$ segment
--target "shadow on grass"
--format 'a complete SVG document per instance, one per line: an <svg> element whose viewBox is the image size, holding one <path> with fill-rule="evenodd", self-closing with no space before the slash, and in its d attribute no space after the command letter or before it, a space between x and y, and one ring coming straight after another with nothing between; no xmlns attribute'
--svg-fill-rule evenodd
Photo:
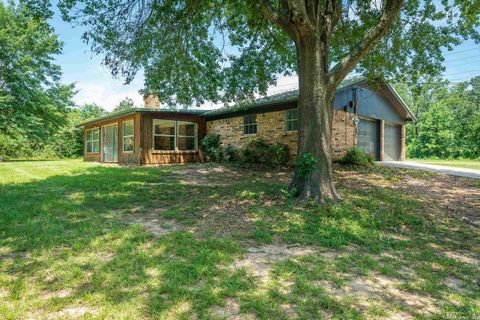
<svg viewBox="0 0 480 320"><path fill-rule="evenodd" d="M425 202L389 188L366 183L364 188L351 189L340 183L345 202L331 207L299 206L281 195L282 184L248 178L230 181L230 186L188 185L177 167L145 168L99 167L95 166L36 181L2 186L0 190L0 247L2 260L0 286L6 288L12 308L0 309L7 316L35 312L61 316L67 306L75 305L86 306L86 312L102 317L209 318L215 315L213 309L234 298L239 305L232 315L251 313L261 319L288 318L292 315L282 307L285 303L294 305L296 314L306 318L321 318L324 310L340 318L365 318L368 312L338 298L321 288L312 288L311 283L322 280L334 281L341 289L352 277L382 274L402 281L405 290L431 296L443 304L443 309L474 308L479 295L473 292L475 284L466 282L479 271L475 266L447 255L446 251L470 250L479 243L467 231L451 221L434 220L423 213ZM236 208L240 213L236 221L220 220L211 222L225 228L225 223L237 224L252 221L252 229L248 239L259 245L280 240L288 243L328 247L343 254L326 260L313 256L276 264L273 271L275 279L294 283L292 292L285 294L279 292L282 282L263 289L258 281L243 270L233 270L227 266L243 255L242 239L212 236L200 237L189 232L175 232L161 238L154 238L141 227L125 224L123 217L132 213L139 214L160 208L178 208L174 218L194 224L201 218L198 211L210 211L230 201L241 205L226 208L231 215ZM456 293L461 304L456 305L450 300L451 289L442 282L448 277L456 277L465 283L465 292ZM380 299L386 301L384 307L403 308L391 297L379 295ZM408 313L419 315L415 309L407 306ZM403 267L414 271L410 273L399 272ZM215 178L207 173L206 180Z"/></svg>

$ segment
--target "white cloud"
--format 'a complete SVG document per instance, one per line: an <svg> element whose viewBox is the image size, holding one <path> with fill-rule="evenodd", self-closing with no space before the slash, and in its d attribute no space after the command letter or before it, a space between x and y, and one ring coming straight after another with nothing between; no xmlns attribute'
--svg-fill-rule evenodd
<svg viewBox="0 0 480 320"><path fill-rule="evenodd" d="M136 77L132 83L128 85L124 85L120 79L114 79L111 75L108 70L100 66L95 70L91 70L94 72L89 72L89 79L84 78L76 81L76 87L79 92L77 94L74 98L75 104L81 105L85 103L95 103L110 111L123 99L129 97L139 106L143 106L143 97L137 92L143 88L143 76L141 75Z"/></svg>

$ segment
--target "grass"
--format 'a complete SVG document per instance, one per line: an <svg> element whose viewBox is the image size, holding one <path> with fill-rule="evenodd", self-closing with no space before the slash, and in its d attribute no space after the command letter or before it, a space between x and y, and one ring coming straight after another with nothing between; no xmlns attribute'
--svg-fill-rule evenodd
<svg viewBox="0 0 480 320"><path fill-rule="evenodd" d="M416 159L412 159L412 161L422 163L436 165L454 167L470 169L480 170L480 161L478 160L430 160Z"/></svg>
<svg viewBox="0 0 480 320"><path fill-rule="evenodd" d="M343 202L327 207L297 204L285 191L290 172L261 170L255 171L211 164L155 167L127 167L105 166L73 160L0 163L0 318L9 319L89 318L98 319L290 319L382 319L400 315L421 319L471 319L480 315L479 265L480 243L479 230L464 224L449 213L448 206L429 203L431 195L417 192L413 195L399 186L407 180L432 185L437 176L430 173L382 168L376 168L358 172L337 168L336 177ZM479 188L474 181L452 177L446 184L453 190L456 182L478 196ZM169 224L172 228L160 236L155 236L154 224ZM235 267L238 263L249 259L254 263ZM471 213L471 200L464 209ZM462 210L463 202L457 202L458 210ZM275 248L277 254L267 254ZM480 209L474 206L477 216ZM304 254L292 255L303 250Z"/></svg>

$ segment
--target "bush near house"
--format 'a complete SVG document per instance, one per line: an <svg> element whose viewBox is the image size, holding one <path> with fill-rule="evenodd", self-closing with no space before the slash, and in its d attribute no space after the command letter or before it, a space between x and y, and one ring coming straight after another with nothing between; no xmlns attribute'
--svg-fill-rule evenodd
<svg viewBox="0 0 480 320"><path fill-rule="evenodd" d="M237 149L233 146L229 144L225 149L225 160L228 162L233 162L238 160L239 158L239 153Z"/></svg>
<svg viewBox="0 0 480 320"><path fill-rule="evenodd" d="M343 165L356 167L363 166L371 166L373 163L373 158L360 149L356 147L354 147L349 149L348 148L347 152L344 157L339 160L339 163L343 164Z"/></svg>
<svg viewBox="0 0 480 320"><path fill-rule="evenodd" d="M201 143L202 149L205 155L205 160L209 162L218 162L222 160L223 158L223 151L220 145L220 135L214 134L207 134L201 141Z"/></svg>
<svg viewBox="0 0 480 320"><path fill-rule="evenodd" d="M249 142L241 151L241 162L248 164L263 164L273 166L282 166L287 165L290 159L290 155L288 146L284 144L279 143L271 144L262 139L256 139Z"/></svg>

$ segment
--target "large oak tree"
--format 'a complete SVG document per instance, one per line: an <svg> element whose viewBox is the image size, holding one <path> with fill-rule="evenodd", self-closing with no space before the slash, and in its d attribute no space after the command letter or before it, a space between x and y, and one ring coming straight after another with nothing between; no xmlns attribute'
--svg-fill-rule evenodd
<svg viewBox="0 0 480 320"><path fill-rule="evenodd" d="M123 76L128 83L141 69L145 75L145 91L159 95L164 103L175 105L199 105L207 101L241 101L252 98L256 92L264 95L269 85L275 84L279 75L297 73L299 80L299 136L298 153L300 160L306 155L315 158L316 164L308 175L299 169L291 184L301 198L322 202L338 198L333 184L331 155L333 102L337 86L353 69L369 77L421 79L422 75L439 73L442 69L442 50L453 46L468 38L479 40L478 31L480 6L477 0L414 0L410 1L396 0L160 0L61 0L59 6L65 18L86 26L85 40L91 44L93 51L104 55L104 61L114 75ZM44 2L31 0L31 9L37 14L48 15L52 12Z"/></svg>

